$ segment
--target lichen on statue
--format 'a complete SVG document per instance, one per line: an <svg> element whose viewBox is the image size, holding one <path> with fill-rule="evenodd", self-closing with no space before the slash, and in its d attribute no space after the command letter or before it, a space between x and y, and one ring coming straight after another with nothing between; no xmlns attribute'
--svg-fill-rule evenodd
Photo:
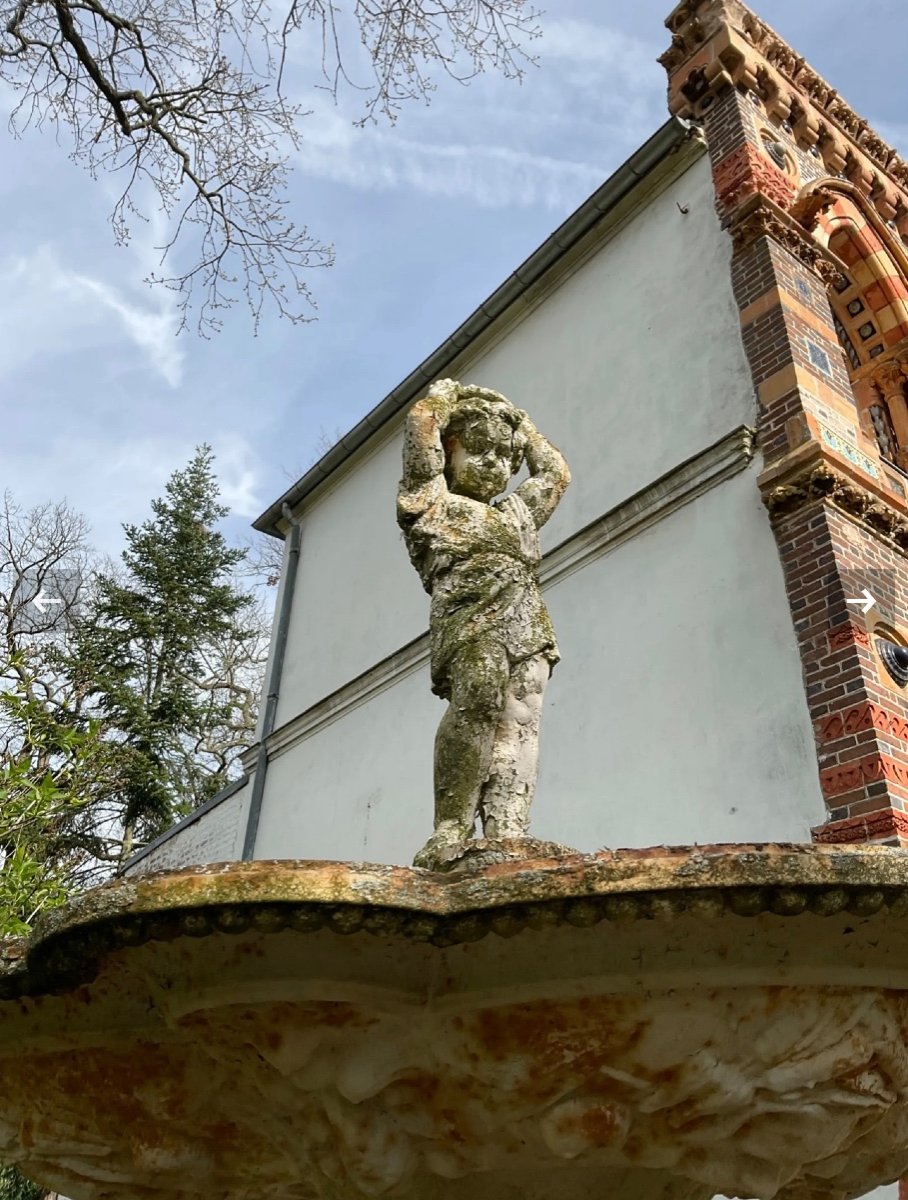
<svg viewBox="0 0 908 1200"><path fill-rule="evenodd" d="M563 456L534 426L528 415L494 390L441 379L411 409L407 420L397 512L412 562L431 597L430 622L432 691L450 701L435 742L435 830L414 865L434 868L472 836L478 816L486 839L520 838L526 833L537 772L539 719L544 688L559 655L554 632L536 580L540 554L538 530L553 513L571 478ZM525 462L530 476L508 495L501 495Z"/></svg>

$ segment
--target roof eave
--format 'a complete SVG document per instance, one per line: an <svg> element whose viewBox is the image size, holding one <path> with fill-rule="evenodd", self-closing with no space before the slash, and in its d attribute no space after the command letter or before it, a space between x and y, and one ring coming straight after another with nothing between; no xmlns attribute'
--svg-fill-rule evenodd
<svg viewBox="0 0 908 1200"><path fill-rule="evenodd" d="M694 127L691 122L672 116L577 209L433 352L260 516L252 525L256 530L282 539L286 527L285 506L293 509L368 440L375 432L413 400L424 387L443 375L447 365L509 308L655 168L689 138Z"/></svg>

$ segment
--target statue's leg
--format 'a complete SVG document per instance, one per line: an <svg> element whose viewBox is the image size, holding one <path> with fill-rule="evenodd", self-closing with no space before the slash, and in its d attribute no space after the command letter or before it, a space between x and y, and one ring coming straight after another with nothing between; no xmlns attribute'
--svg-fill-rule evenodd
<svg viewBox="0 0 908 1200"><path fill-rule="evenodd" d="M480 806L484 835L490 838L524 837L529 826L530 810L537 779L539 723L545 687L551 672L550 663L544 655L538 654L516 666L510 680L504 709L495 734L488 780L482 789Z"/></svg>
<svg viewBox="0 0 908 1200"><path fill-rule="evenodd" d="M479 641L465 648L453 660L448 674L451 682L450 702L438 728L435 744L435 832L413 861L418 866L434 866L434 854L445 847L458 844L473 835L481 788L489 773L495 734L505 703L510 674L506 653L498 643Z"/></svg>

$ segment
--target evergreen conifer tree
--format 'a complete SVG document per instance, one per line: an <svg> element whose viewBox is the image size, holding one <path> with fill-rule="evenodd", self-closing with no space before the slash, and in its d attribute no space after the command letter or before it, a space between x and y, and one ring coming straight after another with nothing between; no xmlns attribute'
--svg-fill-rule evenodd
<svg viewBox="0 0 908 1200"><path fill-rule="evenodd" d="M254 601L234 584L232 575L246 551L230 547L215 525L229 511L220 502L210 446L201 446L185 469L173 473L162 497L152 503L153 517L139 525L124 525L126 548L122 553L123 571L98 575L88 616L79 625L71 667L120 746L124 776L118 807L124 828L122 858L129 856L137 838L152 838L226 782L221 765L205 778L200 796L199 772L191 766L191 748L203 741L204 730L230 718L229 700L201 687L206 649L226 638L243 639L243 617Z"/></svg>

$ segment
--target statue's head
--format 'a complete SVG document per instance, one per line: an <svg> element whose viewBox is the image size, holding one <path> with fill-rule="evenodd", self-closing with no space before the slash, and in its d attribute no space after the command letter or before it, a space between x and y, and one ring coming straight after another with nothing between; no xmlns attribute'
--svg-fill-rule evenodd
<svg viewBox="0 0 908 1200"><path fill-rule="evenodd" d="M442 434L446 460L445 474L449 489L454 493L487 503L505 490L512 476L521 468L524 452L524 441L518 429L521 414L506 398L488 389L461 386L457 401Z"/></svg>

